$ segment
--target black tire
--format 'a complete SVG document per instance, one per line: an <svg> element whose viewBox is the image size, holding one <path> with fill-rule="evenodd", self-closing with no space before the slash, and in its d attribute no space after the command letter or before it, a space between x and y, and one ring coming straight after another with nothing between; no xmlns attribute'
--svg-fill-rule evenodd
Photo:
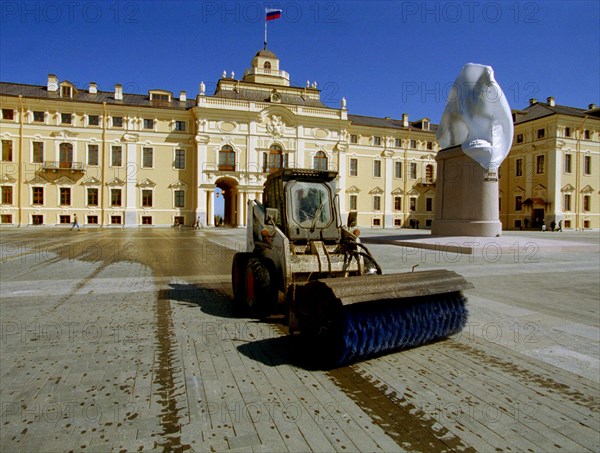
<svg viewBox="0 0 600 453"><path fill-rule="evenodd" d="M246 302L245 306L250 316L261 318L270 314L276 301L277 289L272 271L269 270L269 266L257 258L253 257L248 260L246 268L245 281L245 298Z"/></svg>
<svg viewBox="0 0 600 453"><path fill-rule="evenodd" d="M246 303L246 270L249 260L253 255L250 253L236 253L233 258L232 267L232 287L236 308L244 307Z"/></svg>

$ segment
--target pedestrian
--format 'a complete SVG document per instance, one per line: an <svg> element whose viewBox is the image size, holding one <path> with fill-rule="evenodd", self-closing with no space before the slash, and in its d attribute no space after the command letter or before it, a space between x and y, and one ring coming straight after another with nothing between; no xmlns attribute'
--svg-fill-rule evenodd
<svg viewBox="0 0 600 453"><path fill-rule="evenodd" d="M74 214L74 219L73 224L71 228L71 232L75 226L79 229L77 230L80 231L80 227L78 223L77 214Z"/></svg>
<svg viewBox="0 0 600 453"><path fill-rule="evenodd" d="M550 225L551 229L551 231L555 231L556 224L557 223L553 220Z"/></svg>
<svg viewBox="0 0 600 453"><path fill-rule="evenodd" d="M558 225L558 231L562 232L562 220L559 220Z"/></svg>
<svg viewBox="0 0 600 453"><path fill-rule="evenodd" d="M543 222L541 226L541 231L544 232L546 231L546 226Z"/></svg>

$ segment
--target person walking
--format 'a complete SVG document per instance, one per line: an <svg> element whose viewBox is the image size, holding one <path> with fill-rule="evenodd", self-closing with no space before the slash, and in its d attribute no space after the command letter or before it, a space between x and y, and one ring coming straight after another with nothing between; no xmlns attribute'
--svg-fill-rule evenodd
<svg viewBox="0 0 600 453"><path fill-rule="evenodd" d="M75 225L78 229L79 232L80 230L80 226L78 222L77 215L78 214L74 214L74 219L73 224L71 228L71 232L75 227Z"/></svg>

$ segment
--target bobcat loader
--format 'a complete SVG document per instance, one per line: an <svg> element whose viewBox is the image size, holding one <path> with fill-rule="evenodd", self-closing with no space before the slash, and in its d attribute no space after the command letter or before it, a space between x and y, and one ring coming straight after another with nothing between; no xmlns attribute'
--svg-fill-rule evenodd
<svg viewBox="0 0 600 453"><path fill-rule="evenodd" d="M290 334L299 333L318 346L318 354L327 366L337 366L391 351L409 348L444 338L458 332L464 327L467 318L466 299L461 291L473 287L461 276L449 270L439 270L383 275L379 265L358 237L358 231L352 232L341 223L335 184L337 172L286 168L270 174L265 184L262 204L255 200L249 201L247 212L247 250L234 255L232 267L232 281L235 304L259 319L274 313L280 300L285 304Z"/></svg>

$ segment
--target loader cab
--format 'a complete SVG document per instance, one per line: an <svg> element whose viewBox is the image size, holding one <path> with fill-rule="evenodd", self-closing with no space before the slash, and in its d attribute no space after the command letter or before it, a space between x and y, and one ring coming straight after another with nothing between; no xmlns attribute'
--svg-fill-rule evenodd
<svg viewBox="0 0 600 453"><path fill-rule="evenodd" d="M303 169L291 169L287 168L278 171L268 176L264 196L266 203L265 208L277 209L277 226L281 228L291 242L298 243L314 240L333 242L338 242L341 238L339 214L334 180L338 172Z"/></svg>
<svg viewBox="0 0 600 453"><path fill-rule="evenodd" d="M288 230L288 236L293 242L313 240L335 241L339 240L339 232L336 221L336 211L334 203L334 194L331 185L323 182L297 180L288 183L285 188L287 204L286 211Z"/></svg>

